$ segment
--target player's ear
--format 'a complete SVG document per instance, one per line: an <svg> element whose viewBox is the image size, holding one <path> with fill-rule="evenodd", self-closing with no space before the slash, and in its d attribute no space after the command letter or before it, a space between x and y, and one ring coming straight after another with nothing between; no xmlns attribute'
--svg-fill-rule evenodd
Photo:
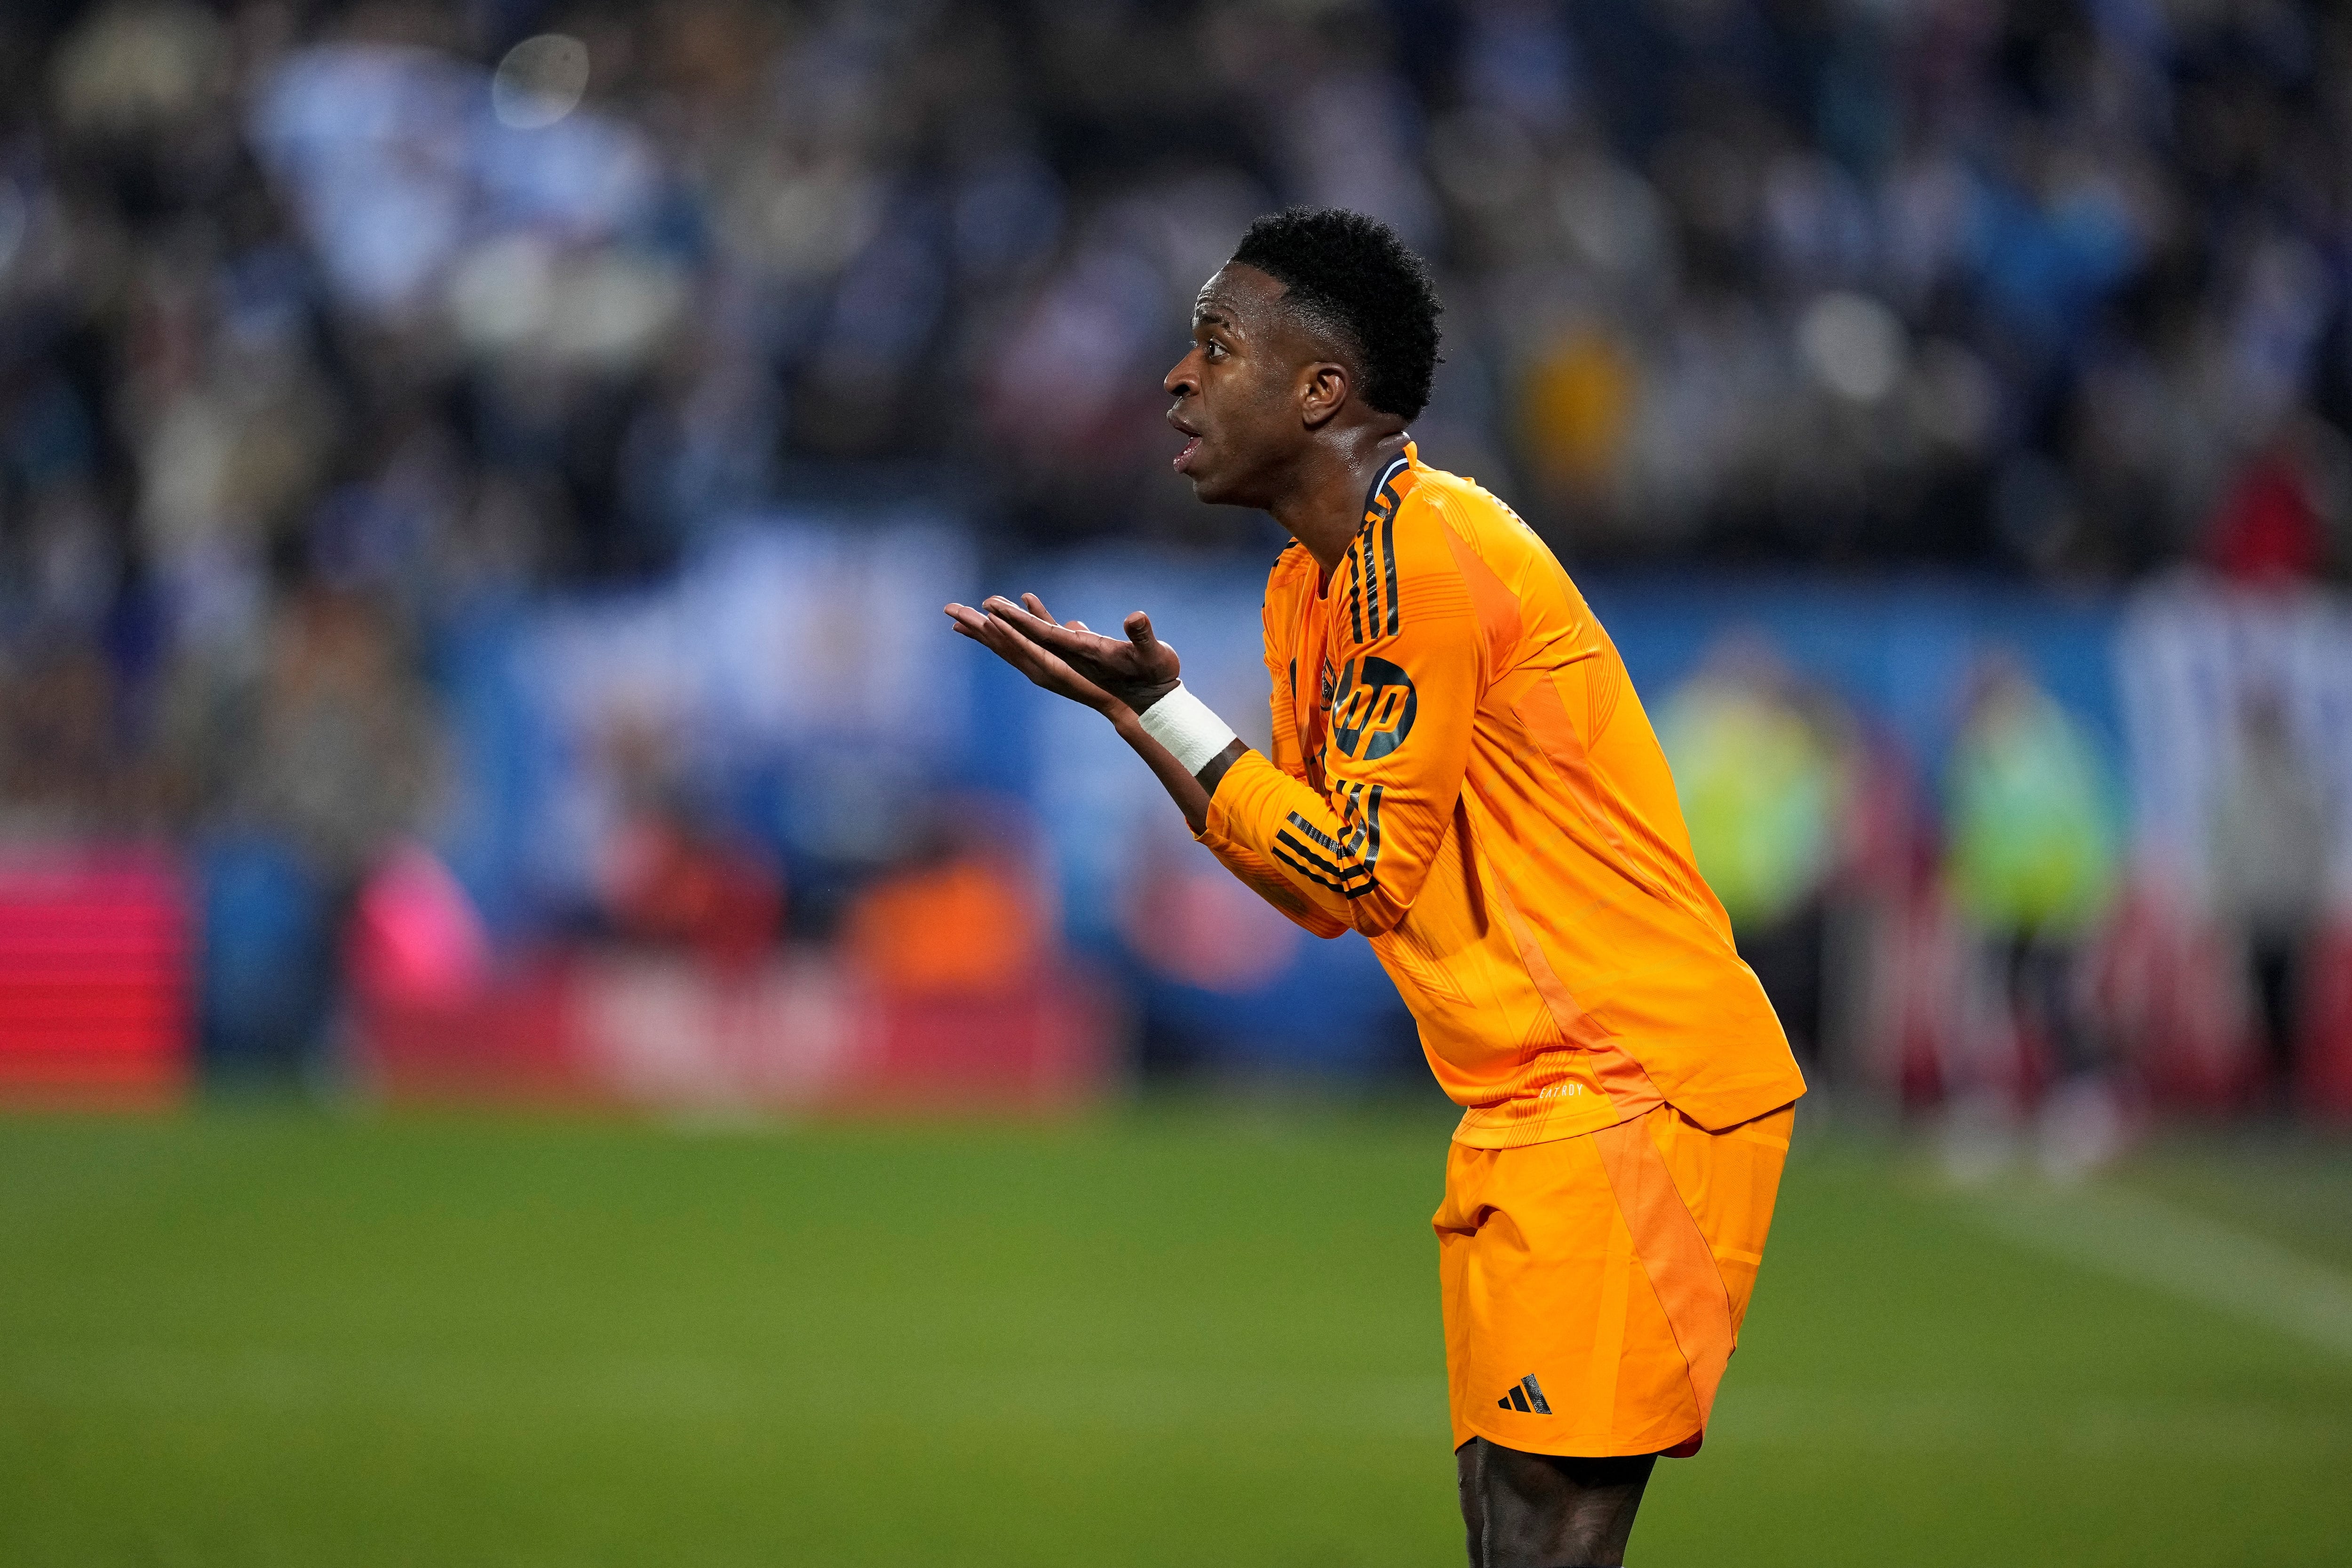
<svg viewBox="0 0 2352 1568"><path fill-rule="evenodd" d="M1349 374L1345 366L1336 362L1326 361L1308 364L1300 372L1299 400L1302 421L1308 429L1318 428L1335 416L1346 401L1349 389Z"/></svg>

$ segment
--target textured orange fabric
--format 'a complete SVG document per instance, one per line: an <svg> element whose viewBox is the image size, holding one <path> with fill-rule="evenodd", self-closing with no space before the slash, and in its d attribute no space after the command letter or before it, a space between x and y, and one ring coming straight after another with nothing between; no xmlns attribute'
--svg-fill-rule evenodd
<svg viewBox="0 0 2352 1568"><path fill-rule="evenodd" d="M1423 466L1411 447L1373 485L1354 548L1328 581L1296 544L1275 563L1264 603L1265 653L1273 685L1272 756L1248 752L1220 781L1202 841L1299 925L1324 936L1362 931L1415 1016L1428 1059L1445 1091L1465 1109L1455 1140L1490 1149L1579 1136L1669 1102L1706 1128L1728 1127L1793 1101L1805 1087L1768 1000L1733 946L1727 918L1696 870L1666 762L1617 652L1551 552L1507 507L1471 481Z"/></svg>
<svg viewBox="0 0 2352 1568"><path fill-rule="evenodd" d="M1657 1106L1644 1116L1575 1138L1505 1150L1452 1145L1444 1201L1433 1222L1438 1237L1454 1441L1457 1447L1475 1435L1521 1451L1587 1457L1696 1451L1755 1286L1793 1120L1792 1107L1712 1133L1668 1106Z"/></svg>

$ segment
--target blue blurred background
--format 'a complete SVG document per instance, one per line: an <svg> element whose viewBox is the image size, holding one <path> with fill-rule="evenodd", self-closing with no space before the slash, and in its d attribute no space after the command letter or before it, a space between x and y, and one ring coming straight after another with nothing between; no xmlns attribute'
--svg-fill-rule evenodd
<svg viewBox="0 0 2352 1568"><path fill-rule="evenodd" d="M1216 707L1264 731L1255 606L1279 531L1261 515L1200 508L1170 470L1157 378L1182 347L1189 299L1254 214L1298 201L1379 214L1430 257L1449 310L1423 455L1507 497L1562 555L1620 646L1673 756L1701 858L1817 1081L1858 1100L2000 1127L2038 1118L2053 1161L2103 1159L2153 1110L2352 1114L2352 600L2350 26L2327 7L2116 0L1416 0L1264 5L19 3L0 20L0 895L17 984L0 988L0 1074L24 1089L174 1097L194 1082L673 1104L1076 1103L1150 1074L1356 1084L1418 1071L1410 1022L1360 940L1308 941L1223 877L1111 736L948 636L940 604L1024 588L1095 622L1149 606Z"/></svg>

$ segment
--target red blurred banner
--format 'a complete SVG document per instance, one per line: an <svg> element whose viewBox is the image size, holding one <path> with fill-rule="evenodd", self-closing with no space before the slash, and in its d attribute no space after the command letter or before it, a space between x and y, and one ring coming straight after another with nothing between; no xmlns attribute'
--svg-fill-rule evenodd
<svg viewBox="0 0 2352 1568"><path fill-rule="evenodd" d="M138 849L14 851L0 859L0 1095L11 1100L90 1102L110 1105L163 1105L178 1101L191 1080L190 935L183 883L174 863L160 852Z"/></svg>
<svg viewBox="0 0 2352 1568"><path fill-rule="evenodd" d="M745 969L676 953L589 952L550 955L505 973L469 995L432 1002L362 997L356 1016L360 1068L379 1091L396 1100L583 1102L677 1110L811 1111L845 1110L1049 1111L1098 1099L1115 1075L1119 1021L1106 988L1054 966L984 990L912 990L876 984L826 954L803 951Z"/></svg>

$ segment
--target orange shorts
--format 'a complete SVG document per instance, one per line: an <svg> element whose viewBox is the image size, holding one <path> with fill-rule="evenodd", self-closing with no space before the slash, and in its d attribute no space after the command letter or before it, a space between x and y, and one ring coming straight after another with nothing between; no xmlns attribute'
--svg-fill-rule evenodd
<svg viewBox="0 0 2352 1568"><path fill-rule="evenodd" d="M1793 1105L1717 1133L1708 1132L1669 1106L1583 1136L1499 1150L1451 1146L1444 1202L1433 1220L1439 1245L1454 1442L1457 1447L1475 1436L1523 1451L1586 1458L1696 1450L1754 1288L1793 1122Z"/></svg>

